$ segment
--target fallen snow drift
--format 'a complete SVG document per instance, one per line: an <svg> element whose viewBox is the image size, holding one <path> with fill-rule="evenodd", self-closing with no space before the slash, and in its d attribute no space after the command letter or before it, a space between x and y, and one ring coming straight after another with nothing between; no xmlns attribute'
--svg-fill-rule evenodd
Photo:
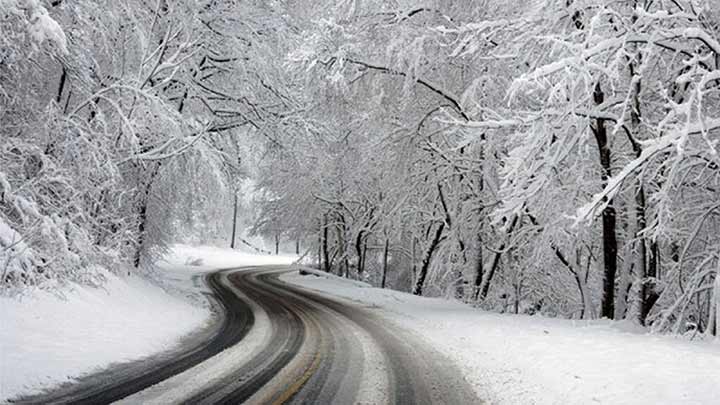
<svg viewBox="0 0 720 405"><path fill-rule="evenodd" d="M394 291L372 288L365 284L339 278L316 271L303 277L296 272L283 275L282 279L288 282L362 303L406 329L413 331L458 364L479 396L492 404L717 404L720 387L720 345L715 342L692 342L665 336L639 334L621 323L603 321L585 322L489 313L455 302L419 297Z"/></svg>

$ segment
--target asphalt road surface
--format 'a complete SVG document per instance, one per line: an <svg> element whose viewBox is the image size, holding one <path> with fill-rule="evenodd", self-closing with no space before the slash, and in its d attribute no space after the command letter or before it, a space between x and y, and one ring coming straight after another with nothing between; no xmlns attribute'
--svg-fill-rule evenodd
<svg viewBox="0 0 720 405"><path fill-rule="evenodd" d="M411 333L394 326L376 314L374 309L286 284L278 279L279 274L293 270L287 266L265 266L221 271L208 275L206 279L221 314L221 320L212 326L186 339L180 348L143 361L113 366L106 371L83 378L78 382L41 395L19 399L14 403L54 403L100 404L117 402L131 404L149 403L220 404L254 403L259 404L473 404L480 403L458 370L448 360Z"/></svg>

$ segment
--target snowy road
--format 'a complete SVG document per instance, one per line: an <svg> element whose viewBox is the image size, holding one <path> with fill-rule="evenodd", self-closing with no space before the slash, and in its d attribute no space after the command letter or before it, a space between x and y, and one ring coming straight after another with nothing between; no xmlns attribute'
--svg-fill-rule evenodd
<svg viewBox="0 0 720 405"><path fill-rule="evenodd" d="M374 315L372 308L337 300L278 280L279 275L290 270L287 266L266 266L219 272L208 276L209 284L226 310L226 316L219 326L194 338L185 345L183 354L176 353L142 363L120 366L108 372L87 378L77 386L69 387L45 397L27 398L27 402L108 403L120 400L126 403L387 403L413 404L450 403L470 404L479 402L456 368L442 356L413 336Z"/></svg>

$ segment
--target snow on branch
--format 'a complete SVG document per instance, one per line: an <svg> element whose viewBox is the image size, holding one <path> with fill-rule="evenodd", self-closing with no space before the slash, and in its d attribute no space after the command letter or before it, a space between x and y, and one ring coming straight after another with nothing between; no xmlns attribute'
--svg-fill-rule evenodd
<svg viewBox="0 0 720 405"><path fill-rule="evenodd" d="M689 39L694 39L698 40L702 42L711 49L711 51L717 55L720 55L720 43L708 34L708 32L702 29L695 27L690 27L692 28L687 28L677 34L683 37Z"/></svg>
<svg viewBox="0 0 720 405"><path fill-rule="evenodd" d="M449 102L460 116L462 116L464 120L469 121L469 118L464 111L457 97L453 96L449 92L426 80L419 78L415 78L415 81L422 86L437 94ZM403 72L403 71L391 69L386 67L349 58L348 57L345 61L368 69L381 72L386 74L402 76L403 77L407 77L407 73Z"/></svg>
<svg viewBox="0 0 720 405"><path fill-rule="evenodd" d="M530 72L522 75L511 88L510 93L512 94L516 92L520 84L530 82L537 82L544 78L555 74L587 63L592 58L602 54L612 49L622 48L624 44L624 40L621 36L617 38L611 38L602 40L592 47L587 49L578 49L577 55L570 56L545 64Z"/></svg>
<svg viewBox="0 0 720 405"><path fill-rule="evenodd" d="M519 119L505 119L501 120L490 120L476 121L460 122L455 120L451 122L446 120L438 120L443 123L450 124L467 127L467 128L486 129L501 129L512 128L520 126L525 125L525 122Z"/></svg>
<svg viewBox="0 0 720 405"><path fill-rule="evenodd" d="M607 186L599 193L594 196L589 203L578 209L575 218L575 226L585 221L590 221L594 216L596 212L601 212L607 205L610 200L616 195L624 181L634 172L646 164L654 156L672 146L675 146L682 142L688 135L701 134L716 129L720 129L720 119L714 119L707 122L687 126L684 130L671 132L655 140L643 142L642 145L643 149L640 156L630 162L615 176L609 180Z"/></svg>
<svg viewBox="0 0 720 405"><path fill-rule="evenodd" d="M206 130L194 136L181 139L177 138L170 138L162 144L147 151L127 157L119 161L117 164L122 164L130 161L143 160L147 161L156 160L163 160L179 156L188 151L199 141L205 137L210 131ZM182 144L179 147L173 148L170 147L178 143Z"/></svg>
<svg viewBox="0 0 720 405"><path fill-rule="evenodd" d="M26 17L28 26L28 33L33 41L33 46L36 47L47 41L52 43L60 50L62 54L68 54L67 43L67 39L65 33L57 21L50 17L46 8L37 0L4 0L0 2L0 10L7 10L16 15Z"/></svg>

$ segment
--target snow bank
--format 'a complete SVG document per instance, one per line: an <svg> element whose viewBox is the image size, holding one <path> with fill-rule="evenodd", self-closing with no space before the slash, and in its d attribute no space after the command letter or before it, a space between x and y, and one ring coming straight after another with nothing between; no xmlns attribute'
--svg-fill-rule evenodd
<svg viewBox="0 0 720 405"><path fill-rule="evenodd" d="M76 376L103 368L111 363L134 360L172 347L181 336L203 326L209 318L210 309L199 300L194 305L189 301L168 293L159 287L137 277L120 278L108 272L103 275L108 279L103 289L74 285L62 290L62 295L38 290L20 300L0 297L0 402L21 393L26 394L71 380L71 376Z"/></svg>
<svg viewBox="0 0 720 405"><path fill-rule="evenodd" d="M412 296L404 293L374 288L314 271L315 276L293 273L283 276L283 280L312 289L361 302L402 327L414 331L458 364L479 396L494 404L580 404L597 403L620 404L716 404L720 383L720 345L708 342L691 342L664 336L642 334L622 323L605 321L583 322L535 317L495 314L478 310L456 302Z"/></svg>

